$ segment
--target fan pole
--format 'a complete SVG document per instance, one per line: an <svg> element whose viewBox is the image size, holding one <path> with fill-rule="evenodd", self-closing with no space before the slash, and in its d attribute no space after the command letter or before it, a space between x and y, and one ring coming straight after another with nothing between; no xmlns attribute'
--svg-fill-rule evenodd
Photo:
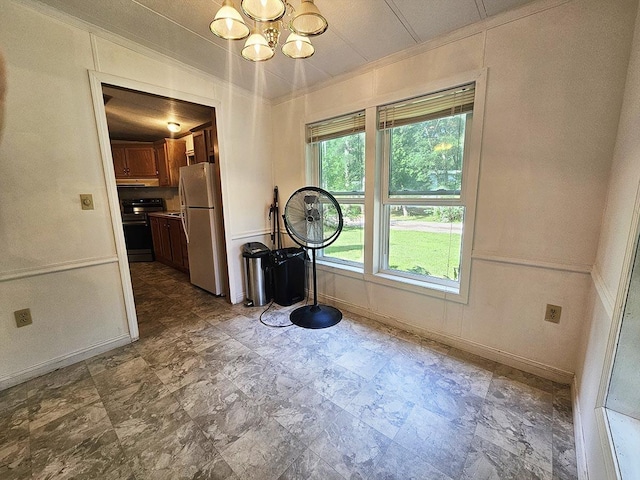
<svg viewBox="0 0 640 480"><path fill-rule="evenodd" d="M316 264L316 250L312 248L312 265L313 281L313 285L314 301L313 306L316 307L318 306L317 293L317 285Z"/></svg>

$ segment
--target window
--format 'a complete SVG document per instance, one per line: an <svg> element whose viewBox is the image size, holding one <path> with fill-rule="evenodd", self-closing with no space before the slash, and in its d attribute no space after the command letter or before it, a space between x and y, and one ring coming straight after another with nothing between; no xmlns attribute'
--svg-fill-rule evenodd
<svg viewBox="0 0 640 480"><path fill-rule="evenodd" d="M319 253L319 257L328 261L362 266L364 258L364 190L365 153L364 113L363 111L307 126L307 143L312 146L313 155L318 164L318 174L320 187L332 193L341 206L344 219L343 230L337 241Z"/></svg>
<svg viewBox="0 0 640 480"><path fill-rule="evenodd" d="M468 298L475 205L479 167L485 72L480 70L459 76L454 88L435 88L428 95L382 104L373 102L361 111L306 125L310 181L332 193L341 205L344 218L344 229L337 241L317 254L324 267L348 276L361 275L367 281L461 302Z"/></svg>
<svg viewBox="0 0 640 480"><path fill-rule="evenodd" d="M380 267L383 273L438 284L456 289L459 285L466 206L464 191L465 177L465 146L472 115L475 90L472 84L418 98L378 107L378 127L382 140L383 175Z"/></svg>

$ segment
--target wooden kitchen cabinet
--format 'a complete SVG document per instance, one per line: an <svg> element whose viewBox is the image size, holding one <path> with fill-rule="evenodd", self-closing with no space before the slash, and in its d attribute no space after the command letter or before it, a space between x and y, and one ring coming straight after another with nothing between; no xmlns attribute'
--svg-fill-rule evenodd
<svg viewBox="0 0 640 480"><path fill-rule="evenodd" d="M189 271L187 247L186 239L180 218L150 214L150 218L154 251L156 260L169 266L185 272Z"/></svg>
<svg viewBox="0 0 640 480"><path fill-rule="evenodd" d="M136 143L112 143L112 154L115 174L116 178L158 178L158 167L154 148L152 144Z"/></svg>
<svg viewBox="0 0 640 480"><path fill-rule="evenodd" d="M128 177L127 170L126 155L124 147L118 146L112 144L112 155L115 174L116 178Z"/></svg>
<svg viewBox="0 0 640 480"><path fill-rule="evenodd" d="M177 187L179 182L179 168L187 165L186 148L186 143L184 140L170 139L165 139L154 143L155 152L158 163L158 177L160 186L170 186Z"/></svg>
<svg viewBox="0 0 640 480"><path fill-rule="evenodd" d="M185 236L180 219L168 219L168 228L171 247L171 255L173 263L188 269L188 265L184 264L182 243ZM186 239L184 241L186 244Z"/></svg>
<svg viewBox="0 0 640 480"><path fill-rule="evenodd" d="M191 130L193 138L193 150L196 163L208 162L217 163L218 159L218 146L217 131L215 122L209 122Z"/></svg>
<svg viewBox="0 0 640 480"><path fill-rule="evenodd" d="M206 142L204 133L204 129L199 131L194 131L193 134L194 153L195 163L209 162L208 158Z"/></svg>
<svg viewBox="0 0 640 480"><path fill-rule="evenodd" d="M152 233L152 237L154 252L156 260L163 261L160 259L166 259L171 260L171 249L168 229L166 223L166 219L162 217L149 216Z"/></svg>

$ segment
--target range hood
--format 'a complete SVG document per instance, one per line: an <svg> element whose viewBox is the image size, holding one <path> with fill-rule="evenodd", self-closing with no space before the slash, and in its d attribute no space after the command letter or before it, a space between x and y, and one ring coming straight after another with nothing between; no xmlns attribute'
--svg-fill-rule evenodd
<svg viewBox="0 0 640 480"><path fill-rule="evenodd" d="M126 178L128 179L120 178L116 178L116 185L119 187L159 187L159 180L156 178L146 178L138 179Z"/></svg>

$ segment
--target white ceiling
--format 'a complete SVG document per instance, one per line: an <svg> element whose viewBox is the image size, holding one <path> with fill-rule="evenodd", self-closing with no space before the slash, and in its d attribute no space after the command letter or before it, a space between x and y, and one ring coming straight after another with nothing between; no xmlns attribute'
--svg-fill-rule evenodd
<svg viewBox="0 0 640 480"><path fill-rule="evenodd" d="M526 0L315 0L316 5L328 20L329 28L326 33L312 39L317 51L311 58L304 60L291 60L279 52L269 61L256 64L244 60L240 55L243 41L224 41L210 32L209 25L223 0L36 0L54 8L143 45L271 99L280 97L348 72L378 59L411 47L485 18L531 2ZM299 4L299 0L289 0L295 9ZM235 5L239 10L240 0L235 0ZM265 74L257 75L255 70L262 70ZM256 79L260 79L260 85L256 85Z"/></svg>
<svg viewBox="0 0 640 480"><path fill-rule="evenodd" d="M189 133L191 129L212 121L212 108L205 106L108 85L103 85L102 90L105 103L105 110L110 140L119 140L152 142L166 138L179 138ZM177 122L181 127L181 131L174 134L167 129L167 122Z"/></svg>

